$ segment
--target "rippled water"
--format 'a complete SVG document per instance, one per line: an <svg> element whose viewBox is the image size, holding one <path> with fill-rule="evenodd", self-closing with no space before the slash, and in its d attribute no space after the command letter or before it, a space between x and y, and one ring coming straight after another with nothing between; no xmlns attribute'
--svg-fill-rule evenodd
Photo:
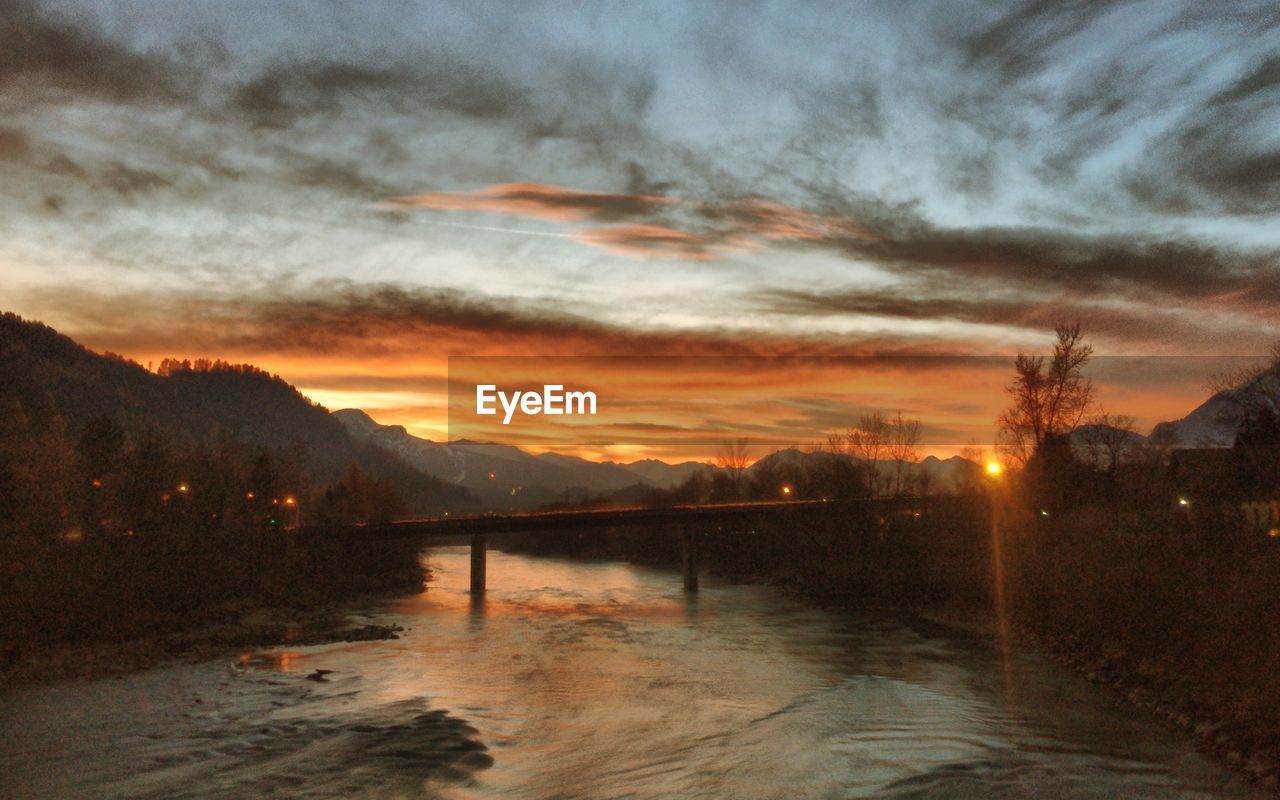
<svg viewBox="0 0 1280 800"><path fill-rule="evenodd" d="M1124 703L1032 654L1005 657L988 637L894 615L841 616L806 608L765 587L705 583L697 597L686 597L675 574L612 563L584 563L490 552L488 598L475 606L467 595L467 549L443 547L428 554L436 576L428 592L368 612L411 629L399 640L268 651L204 664L167 667L128 677L17 690L0 695L0 795L7 797L303 797L590 798L707 797L748 798L925 797L1260 797L1248 783L1197 755L1190 743Z"/></svg>

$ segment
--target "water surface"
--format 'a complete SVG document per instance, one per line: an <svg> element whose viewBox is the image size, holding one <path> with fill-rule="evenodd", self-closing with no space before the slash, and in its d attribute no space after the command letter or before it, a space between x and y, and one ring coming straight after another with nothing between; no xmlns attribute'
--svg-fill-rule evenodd
<svg viewBox="0 0 1280 800"><path fill-rule="evenodd" d="M766 587L704 582L701 593L686 597L676 573L605 562L583 562L489 553L489 595L478 605L467 595L467 548L438 548L427 555L436 577L426 593L362 612L409 628L402 639L266 651L202 664L168 666L128 677L13 690L0 695L0 797L132 797L755 798L1250 797L1263 795L1241 778L1197 755L1189 741L1110 695L1034 654L1003 652L990 637L891 613L840 615L805 607Z"/></svg>

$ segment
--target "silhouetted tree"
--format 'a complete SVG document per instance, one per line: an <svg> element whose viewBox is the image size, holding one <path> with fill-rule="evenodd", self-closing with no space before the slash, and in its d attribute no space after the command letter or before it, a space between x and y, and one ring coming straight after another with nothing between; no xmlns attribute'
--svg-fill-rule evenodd
<svg viewBox="0 0 1280 800"><path fill-rule="evenodd" d="M889 423L881 413L875 412L860 417L857 427L849 430L846 434L846 442L849 453L863 462L867 475L867 480L870 497L876 497L882 487L880 461L885 455L889 440Z"/></svg>
<svg viewBox="0 0 1280 800"><path fill-rule="evenodd" d="M1134 434L1134 420L1133 416L1112 414L1103 412L1089 418L1087 427L1081 429L1080 437L1089 457L1089 461L1094 468L1114 475L1122 461L1126 459L1137 445L1137 440Z"/></svg>
<svg viewBox="0 0 1280 800"><path fill-rule="evenodd" d="M110 490L109 484L123 454L125 439L123 430L107 417L101 416L88 420L77 442L75 449L79 474L77 492L82 526L86 535L95 536L101 535L104 509L104 498Z"/></svg>
<svg viewBox="0 0 1280 800"><path fill-rule="evenodd" d="M1233 446L1242 471L1241 480L1249 488L1255 490L1273 491L1280 488L1280 413L1268 405L1256 405L1242 421Z"/></svg>
<svg viewBox="0 0 1280 800"><path fill-rule="evenodd" d="M351 464L343 478L324 491L319 502L318 516L322 524L380 523L388 522L404 513L404 502L387 481L369 479L356 464Z"/></svg>
<svg viewBox="0 0 1280 800"><path fill-rule="evenodd" d="M743 475L749 462L749 448L747 439L739 438L731 441L725 442L717 456L716 463L727 475L732 483L735 495L741 495L743 483Z"/></svg>
<svg viewBox="0 0 1280 800"><path fill-rule="evenodd" d="M1049 438L1070 434L1077 426L1092 402L1093 385L1083 374L1083 368L1093 353L1092 347L1084 343L1079 324L1060 323L1055 327L1056 341L1051 361L1046 365L1044 357L1019 354L1015 361L1016 379L1006 388L1013 402L999 417L1000 443L1013 460L1025 464L1030 455Z"/></svg>
<svg viewBox="0 0 1280 800"><path fill-rule="evenodd" d="M893 494L899 496L907 493L910 489L906 468L907 464L919 461L921 454L921 424L919 420L904 419L900 410L887 423L886 455L894 463L894 473Z"/></svg>

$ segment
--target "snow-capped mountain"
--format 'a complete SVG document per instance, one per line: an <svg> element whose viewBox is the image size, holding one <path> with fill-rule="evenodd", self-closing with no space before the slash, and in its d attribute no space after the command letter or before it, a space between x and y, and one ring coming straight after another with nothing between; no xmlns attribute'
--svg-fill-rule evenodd
<svg viewBox="0 0 1280 800"><path fill-rule="evenodd" d="M575 495L610 492L638 484L665 487L676 485L692 471L705 466L692 462L675 465L653 460L640 461L630 464L592 462L578 457L552 453L533 455L513 446L479 443L462 440L446 443L435 442L409 434L403 426L381 425L359 409L343 409L332 413L355 438L373 443L437 478L468 488L480 497L488 507L509 509L530 508L564 498L566 494Z"/></svg>
<svg viewBox="0 0 1280 800"><path fill-rule="evenodd" d="M1273 369L1236 388L1216 393L1182 419L1160 423L1153 428L1150 438L1178 448L1199 448L1230 447L1234 444L1236 433L1247 410L1255 403L1268 403L1274 408L1280 406L1280 372Z"/></svg>

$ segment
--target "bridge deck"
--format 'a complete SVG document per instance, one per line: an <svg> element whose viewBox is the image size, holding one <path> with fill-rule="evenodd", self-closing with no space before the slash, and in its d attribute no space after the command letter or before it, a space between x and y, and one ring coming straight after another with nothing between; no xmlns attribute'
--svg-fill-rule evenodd
<svg viewBox="0 0 1280 800"><path fill-rule="evenodd" d="M487 535L584 528L606 528L641 525L680 525L684 587L690 591L697 591L699 566L696 526L766 515L770 516L793 515L820 510L825 512L858 511L886 514L923 507L928 501L920 497L835 501L788 501L718 504L682 505L656 508L652 507L615 508L475 516L399 520L383 524L354 526L349 529L363 539L412 538L426 540L469 535L471 540L471 593L477 596L484 595L487 577Z"/></svg>
<svg viewBox="0 0 1280 800"><path fill-rule="evenodd" d="M637 507L483 515L470 517L447 517L397 520L389 523L358 526L354 529L368 536L415 536L432 538L472 534L495 534L580 528L629 526L651 524L703 523L744 518L756 515L784 515L816 510L868 510L885 513L911 508L918 508L927 503L927 498L883 498L859 500L813 500L715 504L681 505L666 507Z"/></svg>

